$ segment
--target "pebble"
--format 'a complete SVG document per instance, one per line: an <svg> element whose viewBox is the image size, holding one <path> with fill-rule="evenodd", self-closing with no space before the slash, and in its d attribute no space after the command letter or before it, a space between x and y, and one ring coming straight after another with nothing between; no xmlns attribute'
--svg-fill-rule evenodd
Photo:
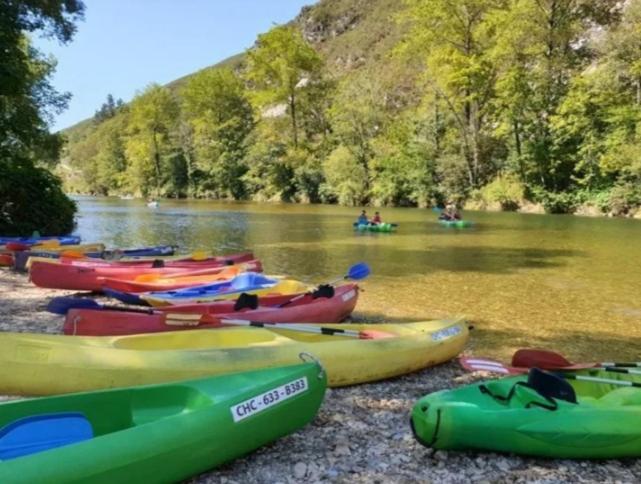
<svg viewBox="0 0 641 484"><path fill-rule="evenodd" d="M307 466L304 462L299 462L295 464L294 469L294 477L298 479L302 479L306 475L307 471Z"/></svg>
<svg viewBox="0 0 641 484"><path fill-rule="evenodd" d="M313 422L292 435L284 437L248 455L187 481L191 484L219 483L234 484L247 483L317 483L402 483L409 482L447 484L474 482L479 484L520 482L548 484L557 483L638 483L641 475L641 459L602 461L576 461L514 457L488 452L450 452L425 448L414 440L408 427L409 414L416 399L429 392L471 383L479 379L479 374L466 374L453 362L394 379L365 385L328 390L323 405ZM62 318L44 310L47 300L53 296L73 295L71 291L54 291L35 288L27 282L27 277L0 270L0 330L60 333Z"/></svg>

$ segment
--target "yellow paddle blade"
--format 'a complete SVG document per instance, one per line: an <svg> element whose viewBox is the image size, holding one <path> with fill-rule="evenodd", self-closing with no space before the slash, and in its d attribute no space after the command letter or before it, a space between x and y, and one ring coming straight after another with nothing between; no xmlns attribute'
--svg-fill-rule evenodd
<svg viewBox="0 0 641 484"><path fill-rule="evenodd" d="M59 240L57 239L47 239L49 240L44 240L39 242L37 245L39 247L58 247L61 245Z"/></svg>
<svg viewBox="0 0 641 484"><path fill-rule="evenodd" d="M209 258L209 254L206 251L202 250L197 250L193 252L191 256L193 260L204 260Z"/></svg>
<svg viewBox="0 0 641 484"><path fill-rule="evenodd" d="M203 315L193 314L170 313L166 315L165 324L175 326L198 326Z"/></svg>
<svg viewBox="0 0 641 484"><path fill-rule="evenodd" d="M85 256L86 255L82 252L78 250L65 250L59 253L59 255L63 257L76 258L84 258Z"/></svg>

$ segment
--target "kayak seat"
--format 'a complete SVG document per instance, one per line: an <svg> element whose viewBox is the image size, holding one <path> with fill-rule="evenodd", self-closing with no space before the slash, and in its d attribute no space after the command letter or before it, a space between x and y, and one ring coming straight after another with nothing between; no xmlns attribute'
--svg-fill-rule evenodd
<svg viewBox="0 0 641 484"><path fill-rule="evenodd" d="M255 294L250 294L243 292L239 296L234 305L234 311L239 311L243 309L248 308L253 310L257 309L259 304L258 301L258 296Z"/></svg>
<svg viewBox="0 0 641 484"><path fill-rule="evenodd" d="M211 406L212 402L211 398L204 393L192 387L175 385L167 387L142 389L134 391L131 398L131 408L132 420L135 425L142 425L175 415Z"/></svg>
<svg viewBox="0 0 641 484"><path fill-rule="evenodd" d="M598 403L602 405L613 406L641 406L641 392L638 388L627 387L623 388L618 388L609 392L597 400Z"/></svg>

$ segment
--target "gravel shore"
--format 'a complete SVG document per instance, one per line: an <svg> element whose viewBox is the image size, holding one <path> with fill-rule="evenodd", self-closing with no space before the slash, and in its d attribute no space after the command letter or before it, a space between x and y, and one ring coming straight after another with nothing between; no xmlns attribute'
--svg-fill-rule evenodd
<svg viewBox="0 0 641 484"><path fill-rule="evenodd" d="M304 429L216 470L192 479L191 483L241 483L254 482L277 483L312 482L426 482L449 483L482 482L536 482L540 483L575 482L641 482L641 458L622 461L576 461L535 459L489 453L467 453L436 451L424 448L414 440L408 424L409 412L416 399L427 393L472 382L486 375L464 373L456 363L450 363L389 381L346 388L328 390L324 403L316 419ZM55 295L71 295L70 291L57 291L34 288L25 277L0 268L0 330L59 333L62 324L61 317L45 312L45 306L49 298Z"/></svg>

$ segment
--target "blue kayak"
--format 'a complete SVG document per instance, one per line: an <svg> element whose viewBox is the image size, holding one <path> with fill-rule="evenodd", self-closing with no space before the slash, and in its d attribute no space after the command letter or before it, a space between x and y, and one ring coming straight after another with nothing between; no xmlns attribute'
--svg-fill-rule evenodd
<svg viewBox="0 0 641 484"><path fill-rule="evenodd" d="M103 288L104 294L119 300L125 304L149 305L145 298L161 299L168 301L190 299L211 298L272 287L276 285L280 280L276 278L266 276L262 274L253 272L247 272L237 276L230 280L176 290L166 291L159 291L140 293L135 294L118 291L107 288Z"/></svg>
<svg viewBox="0 0 641 484"><path fill-rule="evenodd" d="M149 247L133 249L126 249L114 251L94 252L89 252L85 254L87 257L96 258L112 258L116 259L115 254L122 257L169 256L173 255L175 248L172 246L159 246L155 247ZM22 251L14 253L14 269L21 271L25 271L27 262L30 257L39 257L55 259L60 258L60 253L43 251Z"/></svg>
<svg viewBox="0 0 641 484"><path fill-rule="evenodd" d="M0 236L0 245L3 245L7 243L12 242L19 243L27 245L33 245L48 240L52 240L54 239L59 241L60 245L76 245L80 243L81 239L79 236L50 236L28 237L12 237Z"/></svg>

